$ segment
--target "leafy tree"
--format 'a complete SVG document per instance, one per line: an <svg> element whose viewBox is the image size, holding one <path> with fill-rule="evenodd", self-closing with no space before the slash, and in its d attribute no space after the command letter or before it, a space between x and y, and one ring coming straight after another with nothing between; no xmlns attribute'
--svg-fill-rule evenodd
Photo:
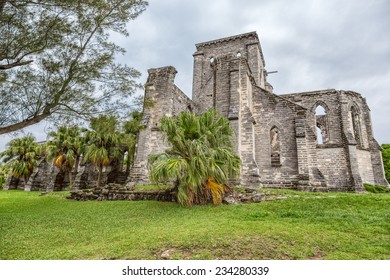
<svg viewBox="0 0 390 280"><path fill-rule="evenodd" d="M25 136L25 137L13 139L7 145L8 148L0 154L0 157L3 157L3 162L7 163L10 168L13 175L17 178L22 177L25 184L26 184L35 167L37 166L42 153L41 145L35 141L35 137L31 136Z"/></svg>
<svg viewBox="0 0 390 280"><path fill-rule="evenodd" d="M4 165L0 164L0 189L4 188L3 187L3 185L7 179L10 173L10 170L8 166L6 165Z"/></svg>
<svg viewBox="0 0 390 280"><path fill-rule="evenodd" d="M170 144L172 148L160 154L150 156L149 161L150 177L153 182L160 182L175 181L175 186L177 190L178 201L181 205L188 206L195 204L203 204L211 201L215 204L221 204L223 194L229 189L227 185L229 179L233 176L238 175L240 167L240 159L233 150L231 139L232 139L233 132L227 119L221 116L215 110L210 110L201 116L188 112L183 112L175 117L163 117L161 121L161 130L167 140Z"/></svg>
<svg viewBox="0 0 390 280"><path fill-rule="evenodd" d="M78 165L85 146L85 138L83 137L81 128L77 126L66 127L66 126L59 127L57 132L53 131L49 133L50 140L46 143L47 156L48 160L54 160L54 164L63 172L68 172L69 176L70 188L72 187L74 180L73 175L77 170Z"/></svg>
<svg viewBox="0 0 390 280"><path fill-rule="evenodd" d="M382 147L382 155L385 172L385 176L388 182L390 182L390 144L383 144Z"/></svg>
<svg viewBox="0 0 390 280"><path fill-rule="evenodd" d="M140 85L135 81L141 74L134 69L114 62L117 54L123 54L124 50L110 40L114 32L128 37L126 24L142 13L147 8L147 2L142 0L4 0L0 0L0 94L2 102L0 113L0 134L12 132L47 119L65 121L75 116L86 120L99 113L116 112L129 107L131 95Z"/></svg>
<svg viewBox="0 0 390 280"><path fill-rule="evenodd" d="M85 161L90 161L97 168L98 172L97 187L99 188L101 186L103 167L110 165L111 161L124 155L121 149L121 135L118 131L118 120L113 116L108 116L102 115L97 118L93 118L90 125L92 130L86 132L86 141L87 145L86 150L84 157Z"/></svg>

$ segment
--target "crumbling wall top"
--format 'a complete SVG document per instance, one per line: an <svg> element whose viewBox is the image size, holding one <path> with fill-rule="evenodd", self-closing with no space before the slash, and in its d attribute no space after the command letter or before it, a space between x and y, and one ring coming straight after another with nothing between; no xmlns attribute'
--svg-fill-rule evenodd
<svg viewBox="0 0 390 280"><path fill-rule="evenodd" d="M197 49L198 50L203 47L218 44L225 43L230 41L252 38L256 39L254 40L258 42L260 41L256 32L249 32L247 33L241 34L233 36L226 37L214 40L208 41L201 43L199 43L195 45Z"/></svg>

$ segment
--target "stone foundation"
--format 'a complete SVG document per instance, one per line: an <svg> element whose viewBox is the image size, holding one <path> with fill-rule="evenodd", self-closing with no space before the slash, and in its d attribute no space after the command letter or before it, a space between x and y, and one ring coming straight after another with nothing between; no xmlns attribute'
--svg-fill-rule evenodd
<svg viewBox="0 0 390 280"><path fill-rule="evenodd" d="M150 200L168 202L177 202L177 197L175 192L170 189L153 191L139 190L134 190L133 188L115 184L109 184L103 188L97 189L93 189L72 191L70 196L66 198L81 201L88 201L95 200L99 201L108 200L112 201L117 200L137 201ZM261 192L261 189L247 188L245 190L240 192L234 191L227 194L223 197L223 204L258 203L264 201L277 200L287 198L284 196L278 196L273 194L269 194Z"/></svg>
<svg viewBox="0 0 390 280"><path fill-rule="evenodd" d="M176 202L176 193L171 190L171 189L155 191L137 190L132 189L134 188L114 184L110 184L102 188L90 189L84 190L72 191L70 196L66 197L69 199L72 199L80 201L99 200L97 201L110 200L126 200L131 201L150 200L170 202Z"/></svg>

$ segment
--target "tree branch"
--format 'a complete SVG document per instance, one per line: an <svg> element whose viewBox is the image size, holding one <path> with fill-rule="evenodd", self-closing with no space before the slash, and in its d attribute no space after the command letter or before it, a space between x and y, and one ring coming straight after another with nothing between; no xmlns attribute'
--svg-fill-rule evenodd
<svg viewBox="0 0 390 280"><path fill-rule="evenodd" d="M11 125L3 127L0 128L0 135L16 131L37 123L50 116L51 114L49 110L48 110L46 111L45 111L41 114L33 117Z"/></svg>
<svg viewBox="0 0 390 280"><path fill-rule="evenodd" d="M5 0L0 0L0 14L3 12L5 5L7 1Z"/></svg>
<svg viewBox="0 0 390 280"><path fill-rule="evenodd" d="M34 60L29 60L27 61L22 61L24 62L19 61L13 62L15 63L5 64L0 64L0 70L5 70L20 66L26 65L32 63L33 61Z"/></svg>

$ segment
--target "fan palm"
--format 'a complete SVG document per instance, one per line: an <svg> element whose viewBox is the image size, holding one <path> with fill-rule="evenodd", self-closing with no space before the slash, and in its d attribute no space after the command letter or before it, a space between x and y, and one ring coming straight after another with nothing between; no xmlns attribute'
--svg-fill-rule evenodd
<svg viewBox="0 0 390 280"><path fill-rule="evenodd" d="M9 166L14 177L18 178L22 177L25 184L26 184L35 167L37 166L42 153L40 145L35 141L35 137L31 136L25 136L25 137L13 139L7 145L8 148L0 154L0 158L3 157L3 161Z"/></svg>
<svg viewBox="0 0 390 280"><path fill-rule="evenodd" d="M85 161L89 161L98 169L97 187L100 188L102 179L103 167L108 166L114 158L115 160L124 154L121 148L121 139L120 134L116 128L118 123L115 117L100 116L100 117L91 120L91 126L93 130L87 132L86 135L87 145L85 155Z"/></svg>
<svg viewBox="0 0 390 280"><path fill-rule="evenodd" d="M136 111L130 113L130 117L132 118L124 123L124 127L123 142L124 152L127 152L127 163L126 170L128 171L129 167L134 163L135 150L136 151L137 136L139 132L143 127L142 123L141 125L142 114L143 113Z"/></svg>
<svg viewBox="0 0 390 280"><path fill-rule="evenodd" d="M85 139L82 134L82 130L78 126L74 126L70 127L63 126L59 127L57 132L52 131L48 134L52 139L46 143L46 149L48 153L48 160L54 160L54 164L62 171L68 173L69 177L69 188L71 188L74 181L73 174L77 172L77 169L82 152L84 147Z"/></svg>
<svg viewBox="0 0 390 280"><path fill-rule="evenodd" d="M150 177L153 182L159 182L176 181L175 186L177 189L177 196L178 200L181 205L190 206L194 204L202 204L211 201L215 204L221 204L223 195L229 188L227 184L230 178L239 174L240 166L240 159L233 150L232 143L232 138L233 132L227 119L221 116L214 110L210 110L202 115L198 115L188 112L183 112L176 117L163 117L161 121L161 129L166 139L170 143L171 148L163 153L149 156L149 161Z"/></svg>

